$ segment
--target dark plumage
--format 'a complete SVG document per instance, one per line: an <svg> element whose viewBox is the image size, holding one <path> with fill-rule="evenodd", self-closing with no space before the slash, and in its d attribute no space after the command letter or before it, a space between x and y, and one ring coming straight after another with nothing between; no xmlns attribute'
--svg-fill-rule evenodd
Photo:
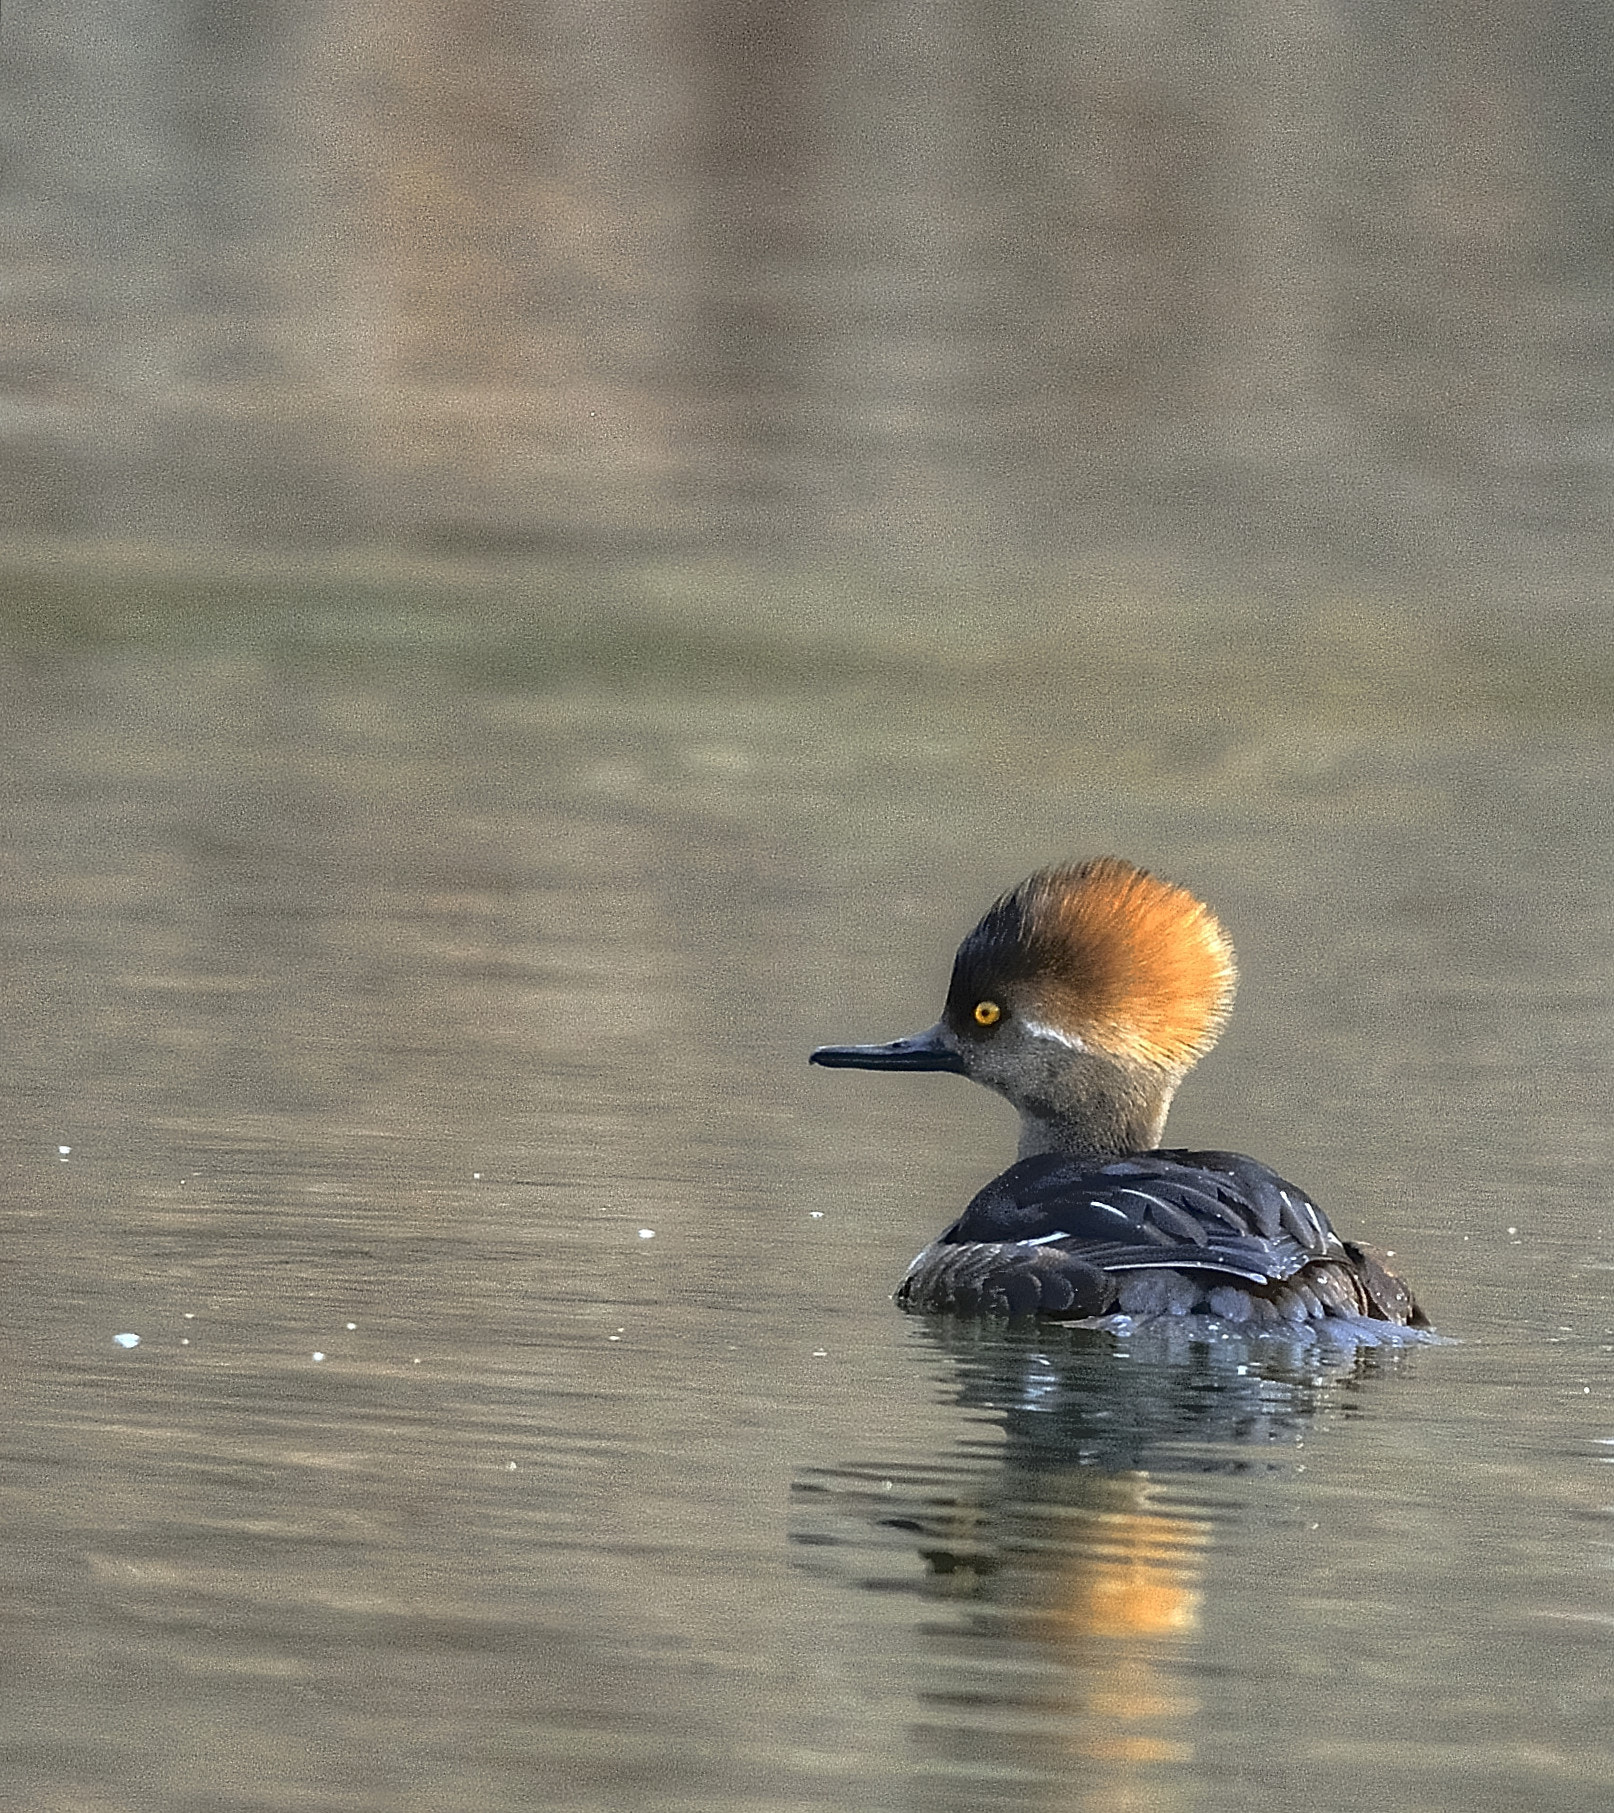
<svg viewBox="0 0 1614 1813"><path fill-rule="evenodd" d="M914 1261L896 1295L912 1310L1085 1318L1117 1313L1220 1314L1230 1320L1280 1325L1346 1315L1416 1326L1428 1325L1407 1291L1370 1250L1340 1238L1309 1196L1257 1161L1231 1153L1158 1150L1092 1165L1055 1153L1020 1160L978 1193L960 1218Z"/></svg>

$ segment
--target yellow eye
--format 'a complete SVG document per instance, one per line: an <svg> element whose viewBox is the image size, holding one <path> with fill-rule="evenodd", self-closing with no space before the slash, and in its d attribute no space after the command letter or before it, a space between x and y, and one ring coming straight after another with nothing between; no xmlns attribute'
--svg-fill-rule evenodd
<svg viewBox="0 0 1614 1813"><path fill-rule="evenodd" d="M999 1004L990 1000L983 1000L976 1005L973 1011L974 1020L982 1027L989 1027L998 1022L1002 1014L1002 1010Z"/></svg>

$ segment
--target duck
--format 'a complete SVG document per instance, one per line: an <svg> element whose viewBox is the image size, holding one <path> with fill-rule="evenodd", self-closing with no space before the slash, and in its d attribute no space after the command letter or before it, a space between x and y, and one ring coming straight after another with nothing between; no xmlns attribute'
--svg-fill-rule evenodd
<svg viewBox="0 0 1614 1813"><path fill-rule="evenodd" d="M1238 974L1232 942L1214 914L1195 894L1121 858L1107 856L1041 869L1001 896L957 948L942 1017L926 1031L880 1044L825 1045L810 1052L810 1063L825 1068L948 1072L969 1078L1006 1098L1019 1114L1018 1155L912 1263L894 1295L907 1311L1125 1326L1156 1318L1194 1317L1241 1331L1428 1330L1429 1319L1383 1253L1339 1234L1309 1194L1257 1160L1234 1152L1175 1149L1161 1144L1172 1098L1189 1070L1213 1048L1229 1017Z"/></svg>

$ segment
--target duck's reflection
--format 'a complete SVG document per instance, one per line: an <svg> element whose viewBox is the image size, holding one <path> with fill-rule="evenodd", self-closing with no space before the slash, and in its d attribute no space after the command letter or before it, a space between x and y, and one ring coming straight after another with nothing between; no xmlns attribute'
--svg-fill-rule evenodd
<svg viewBox="0 0 1614 1813"><path fill-rule="evenodd" d="M912 1323L912 1339L958 1403L979 1414L982 1432L935 1465L852 1466L804 1471L796 1480L793 1532L805 1566L870 1590L907 1591L952 1604L955 1616L922 1623L925 1717L913 1732L922 1757L915 1803L929 1808L988 1806L1006 1793L1018 1803L1076 1809L1180 1809L1192 1804L1208 1566L1217 1532L1274 1512L1258 1475L1292 1475L1309 1434L1349 1414L1370 1379L1406 1363L1397 1349L1326 1351L1264 1339L1191 1340L1172 1329L1120 1338L1083 1330L1030 1329L923 1319Z"/></svg>

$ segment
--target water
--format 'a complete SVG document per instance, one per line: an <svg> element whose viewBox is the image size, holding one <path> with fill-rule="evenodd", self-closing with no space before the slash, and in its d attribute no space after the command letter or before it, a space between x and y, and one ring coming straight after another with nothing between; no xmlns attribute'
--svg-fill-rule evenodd
<svg viewBox="0 0 1614 1813"><path fill-rule="evenodd" d="M1614 540L1609 444L1614 40L1602 5L1468 9L1087 0L1050 6L805 4L785 13L739 0L442 9L404 0L383 20L349 0L273 18L221 2L94 21L13 5L0 29L0 230L15 253L0 307L0 485L14 533L300 551L374 547L447 557L747 554L992 575L1076 554L1256 571L1310 595L1321 575L1500 605L1595 602Z"/></svg>
<svg viewBox="0 0 1614 1813"><path fill-rule="evenodd" d="M227 587L126 639L32 641L7 680L7 1433L8 1779L37 1808L954 1807L1603 1807L1611 1792L1608 1647L1614 1627L1614 1328L1607 1311L1604 1089L1611 1039L1605 722L1535 699L1476 728L1462 686L1341 714L1258 684L1199 742L1168 749L1087 702L1130 696L1119 670L1063 693L1013 653L967 666L710 640L698 673L642 671L628 630L578 634L546 683L542 637L509 632L500 680L473 603L444 594L354 644L365 595L255 594L238 617ZM996 888L1045 855L1097 847L1165 863L1215 900L1240 943L1247 983L1234 1025L1173 1116L1184 1143L1232 1138L1292 1173L1350 1228L1391 1245L1456 1345L1350 1359L1263 1346L1179 1352L1071 1333L943 1329L899 1315L886 1297L909 1256L1009 1150L1005 1110L955 1079L817 1075L803 1061L813 1042L916 1028L935 1011L953 942ZM1157 675L1149 710L1199 696L1194 657Z"/></svg>
<svg viewBox="0 0 1614 1813"><path fill-rule="evenodd" d="M1610 35L1601 9L819 6L659 6L146 10L85 23L9 4L0 23L0 228L12 253L0 306L0 1153L6 1179L0 1771L29 1813L787 1812L1004 1808L1598 1813L1614 1800L1614 1330L1607 1100L1614 1066L1614 661L1609 654ZM997 892L1043 862L1108 851L1157 867L1214 903L1242 957L1235 1021L1173 1110L1175 1142L1243 1147L1295 1178L1351 1233L1391 1248L1451 1345L1353 1354L914 1321L888 1301L906 1263L1012 1149L1007 1111L957 1079L810 1072L811 1046L916 1031L936 1016L954 943Z"/></svg>

